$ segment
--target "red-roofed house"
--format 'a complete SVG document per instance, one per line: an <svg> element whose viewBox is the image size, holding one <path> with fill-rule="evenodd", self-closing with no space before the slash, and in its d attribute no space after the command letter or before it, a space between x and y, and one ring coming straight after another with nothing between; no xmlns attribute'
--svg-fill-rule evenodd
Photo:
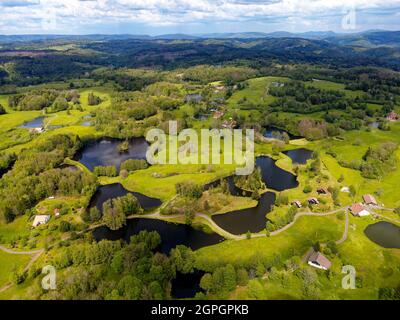
<svg viewBox="0 0 400 320"><path fill-rule="evenodd" d="M367 211L361 203L355 203L357 204L353 204L350 208L350 212L355 216L362 217L362 216L366 216L370 215L369 211Z"/></svg>
<svg viewBox="0 0 400 320"><path fill-rule="evenodd" d="M368 194L369 195L364 195L363 198L365 204L368 205L378 205L377 201L376 200L373 196Z"/></svg>
<svg viewBox="0 0 400 320"><path fill-rule="evenodd" d="M319 252L313 252L309 257L308 259L308 263L309 265L320 269L327 270L331 268L332 264L326 257Z"/></svg>
<svg viewBox="0 0 400 320"><path fill-rule="evenodd" d="M395 112L394 111L390 112L387 116L387 120L391 121L395 121L399 120L399 115Z"/></svg>

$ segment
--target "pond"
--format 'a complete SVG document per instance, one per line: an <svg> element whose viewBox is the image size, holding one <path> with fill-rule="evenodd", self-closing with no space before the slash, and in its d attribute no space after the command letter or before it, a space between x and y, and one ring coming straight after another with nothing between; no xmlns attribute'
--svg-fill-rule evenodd
<svg viewBox="0 0 400 320"><path fill-rule="evenodd" d="M266 217L267 213L271 212L271 208L275 202L276 195L271 192L267 192L262 195L257 206L256 207L233 211L228 213L216 215L212 216L213 221L219 225L222 228L233 234L240 235L245 233L249 231L253 233L257 233L265 229L266 223L268 221Z"/></svg>
<svg viewBox="0 0 400 320"><path fill-rule="evenodd" d="M265 156L256 158L256 166L261 168L262 178L268 188L278 191L283 191L289 189L296 188L299 184L295 175L276 166L275 162L272 158Z"/></svg>
<svg viewBox="0 0 400 320"><path fill-rule="evenodd" d="M117 183L118 184L112 184L99 187L96 192L92 198L90 203L90 207L96 206L101 212L103 208L103 203L110 199L121 197L126 195L129 193L133 194L138 200L140 204L143 209L151 209L160 206L162 203L160 199L154 198L149 197L137 192L131 192L125 189L122 185Z"/></svg>
<svg viewBox="0 0 400 320"><path fill-rule="evenodd" d="M205 185L204 188L205 190L209 190L209 189L218 187L221 183L221 180L227 181L229 189L229 193L234 196L241 196L250 197L252 193L248 191L243 190L236 186L235 182L234 181L234 176L230 176L225 178L217 180Z"/></svg>
<svg viewBox="0 0 400 320"><path fill-rule="evenodd" d="M266 127L265 128L264 137L270 139L274 139L283 140L282 138L282 134L286 133L289 137L291 139L298 139L302 137L293 135L285 130L272 126L268 126Z"/></svg>
<svg viewBox="0 0 400 320"><path fill-rule="evenodd" d="M293 160L291 161L295 164L306 164L307 162L307 160L311 159L312 155L313 155L313 151L305 148L300 148L298 149L290 150L283 152L285 154Z"/></svg>
<svg viewBox="0 0 400 320"><path fill-rule="evenodd" d="M187 225L170 223L160 220L141 218L137 218L135 219L129 219L126 226L116 231L111 230L105 226L95 229L92 233L96 242L104 239L109 240L122 240L129 242L131 237L144 230L151 231L157 231L161 237L161 244L158 251L169 255L170 250L178 245L184 245L194 250L200 249L200 248L217 244L225 240L223 237L215 233L207 233Z"/></svg>
<svg viewBox="0 0 400 320"><path fill-rule="evenodd" d="M35 128L39 128L44 126L44 121L45 117L40 117L36 118L23 124L20 128L30 129Z"/></svg>
<svg viewBox="0 0 400 320"><path fill-rule="evenodd" d="M79 125L87 127L92 126L92 122L90 121L85 121L87 122L83 122Z"/></svg>
<svg viewBox="0 0 400 320"><path fill-rule="evenodd" d="M194 119L202 121L207 120L210 116L210 114L196 114L194 117Z"/></svg>
<svg viewBox="0 0 400 320"><path fill-rule="evenodd" d="M194 272L187 274L185 274L178 272L176 278L171 281L172 288L171 289L171 297L178 299L183 299L194 298L197 292L202 292L200 285L200 281L203 276L205 272L198 270L194 270Z"/></svg>
<svg viewBox="0 0 400 320"><path fill-rule="evenodd" d="M368 226L364 231L365 235L373 242L385 248L400 248L400 227L388 222L381 221L375 224Z"/></svg>
<svg viewBox="0 0 400 320"><path fill-rule="evenodd" d="M129 159L146 159L146 152L149 146L148 142L143 138L136 138L129 140L129 150L121 154L118 150L118 146L124 141L116 139L107 139L105 138L89 144L79 151L75 157L76 160L83 164L91 170L92 170L97 166L116 166L119 171L121 163Z"/></svg>

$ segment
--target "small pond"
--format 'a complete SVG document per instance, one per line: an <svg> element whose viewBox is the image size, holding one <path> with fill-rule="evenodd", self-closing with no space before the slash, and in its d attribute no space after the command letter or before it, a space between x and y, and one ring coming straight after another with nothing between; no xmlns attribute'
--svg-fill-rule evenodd
<svg viewBox="0 0 400 320"><path fill-rule="evenodd" d="M264 136L265 138L282 140L282 134L286 133L289 137L291 139L298 139L302 137L293 135L285 130L272 126L267 126L266 128L265 126Z"/></svg>
<svg viewBox="0 0 400 320"><path fill-rule="evenodd" d="M20 126L20 128L32 129L33 128L39 128L44 126L44 121L45 117L39 117L27 122Z"/></svg>
<svg viewBox="0 0 400 320"><path fill-rule="evenodd" d="M213 221L219 225L222 228L233 234L239 235L244 234L249 231L256 233L261 231L265 228L267 220L268 221L266 217L267 213L271 212L271 208L275 202L276 195L271 192L267 192L262 195L257 206L252 208L250 208L234 211L228 213L216 215L212 216Z"/></svg>
<svg viewBox="0 0 400 320"><path fill-rule="evenodd" d="M388 222L383 221L370 225L366 228L364 232L367 237L372 241L377 244L385 248L400 248L400 227Z"/></svg>
<svg viewBox="0 0 400 320"><path fill-rule="evenodd" d="M129 151L122 153L118 152L118 147L123 141L115 139L102 139L91 143L87 145L75 155L75 159L83 164L91 170L92 170L97 166L116 166L118 170L122 162L129 159L146 159L146 152L149 146L148 142L143 138L136 138L129 140Z"/></svg>
<svg viewBox="0 0 400 320"><path fill-rule="evenodd" d="M102 212L103 203L110 199L121 197L126 195L129 193L133 194L138 200L140 204L143 209L151 209L160 206L162 203L160 199L153 198L149 197L137 192L131 192L125 189L122 185L117 183L117 184L106 185L99 187L94 195L91 200L90 207L96 206Z"/></svg>
<svg viewBox="0 0 400 320"><path fill-rule="evenodd" d="M129 242L131 236L135 235L144 230L151 231L157 231L161 237L161 243L159 251L166 254L169 254L170 250L178 245L184 245L194 250L200 249L200 248L217 244L225 240L223 237L215 233L207 233L201 230L196 229L188 225L171 223L160 220L141 218L134 219L129 219L126 226L116 231L111 230L105 226L93 230L93 235L96 241L105 240L122 240Z"/></svg>
<svg viewBox="0 0 400 320"><path fill-rule="evenodd" d="M200 285L200 281L203 276L205 272L198 270L196 270L192 273L187 274L177 273L176 278L171 281L172 286L171 293L171 297L178 299L183 299L194 298L197 293L202 291Z"/></svg>
<svg viewBox="0 0 400 320"><path fill-rule="evenodd" d="M295 164L306 164L307 162L307 160L311 159L312 155L313 155L313 151L310 150L305 148L300 148L298 149L290 150L283 152L285 154L293 160L291 161Z"/></svg>

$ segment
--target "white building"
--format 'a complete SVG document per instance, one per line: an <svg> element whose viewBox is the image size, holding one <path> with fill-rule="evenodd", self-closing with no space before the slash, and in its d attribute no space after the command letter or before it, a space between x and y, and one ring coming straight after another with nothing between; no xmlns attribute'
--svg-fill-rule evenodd
<svg viewBox="0 0 400 320"><path fill-rule="evenodd" d="M32 227L39 227L37 226L42 225L47 224L50 219L50 215L36 215L33 222Z"/></svg>

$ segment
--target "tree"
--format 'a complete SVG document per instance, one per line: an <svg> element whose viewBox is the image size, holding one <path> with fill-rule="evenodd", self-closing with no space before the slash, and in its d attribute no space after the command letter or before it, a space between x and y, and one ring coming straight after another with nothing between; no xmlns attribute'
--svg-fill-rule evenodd
<svg viewBox="0 0 400 320"><path fill-rule="evenodd" d="M193 252L190 248L187 247L182 245L178 245L176 248L171 250L170 256L171 260L175 266L177 271L182 272L180 273L187 274L193 272L195 261L195 256Z"/></svg>
<svg viewBox="0 0 400 320"><path fill-rule="evenodd" d="M5 114L6 114L6 111L4 107L0 104L0 115Z"/></svg>
<svg viewBox="0 0 400 320"><path fill-rule="evenodd" d="M90 209L90 215L89 213L90 219L91 222L96 222L100 220L101 218L101 213L99 209L95 206Z"/></svg>
<svg viewBox="0 0 400 320"><path fill-rule="evenodd" d="M120 154L121 153L127 153L129 150L129 142L130 141L126 140L125 141L119 144L117 148Z"/></svg>
<svg viewBox="0 0 400 320"><path fill-rule="evenodd" d="M110 199L103 204L103 221L107 227L111 229L112 230L117 230L121 228L126 225L126 216L124 212L117 207L114 206L113 202L114 201Z"/></svg>
<svg viewBox="0 0 400 320"><path fill-rule="evenodd" d="M59 230L62 232L67 232L71 230L71 224L69 222L65 221L61 221L59 226Z"/></svg>
<svg viewBox="0 0 400 320"><path fill-rule="evenodd" d="M99 105L101 102L101 98L97 96L94 95L93 92L90 92L88 95L88 105L91 106Z"/></svg>
<svg viewBox="0 0 400 320"><path fill-rule="evenodd" d="M355 197L357 192L356 193L356 189L354 185L351 185L349 188L349 192L351 197L353 198Z"/></svg>
<svg viewBox="0 0 400 320"><path fill-rule="evenodd" d="M248 273L246 269L242 268L237 271L237 284L241 286L246 286L249 280Z"/></svg>
<svg viewBox="0 0 400 320"><path fill-rule="evenodd" d="M213 276L209 273L207 273L201 278L200 283L200 287L208 293L213 290Z"/></svg>

